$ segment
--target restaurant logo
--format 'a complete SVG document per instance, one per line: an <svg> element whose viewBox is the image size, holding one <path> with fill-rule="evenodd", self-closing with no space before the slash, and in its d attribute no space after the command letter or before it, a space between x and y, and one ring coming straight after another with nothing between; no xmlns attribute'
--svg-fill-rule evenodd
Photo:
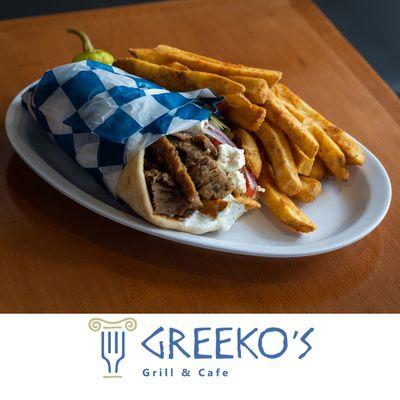
<svg viewBox="0 0 400 400"><path fill-rule="evenodd" d="M136 329L137 324L135 319L131 318L127 318L117 321L109 321L99 318L94 318L89 321L89 328L95 332L99 332L100 342L99 340L101 358L106 364L106 369L107 373L102 377L107 378L122 378L120 371L120 365L126 354L126 347L125 342L127 333L131 332Z"/></svg>
<svg viewBox="0 0 400 400"><path fill-rule="evenodd" d="M246 327L229 325L221 326L195 326L191 320L186 325L178 327L169 325L153 326L149 325L136 345L140 345L136 352L135 361L140 362L135 373L140 373L142 377L151 379L164 378L176 378L185 379L197 377L201 379L213 378L224 379L231 375L230 366L238 365L235 360L247 359L262 360L275 360L289 356L301 360L305 358L313 348L311 344L314 327L297 329L266 325L259 327L250 325ZM136 329L137 325L135 318L128 317L117 321L110 321L99 318L94 318L89 321L89 328L98 335L98 362L104 369L103 378L122 378L121 367L126 356L128 347L132 348L127 339L130 333Z"/></svg>

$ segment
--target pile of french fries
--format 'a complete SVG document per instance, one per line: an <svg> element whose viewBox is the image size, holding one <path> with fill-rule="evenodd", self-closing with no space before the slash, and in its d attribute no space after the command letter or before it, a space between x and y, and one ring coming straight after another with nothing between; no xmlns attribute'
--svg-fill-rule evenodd
<svg viewBox="0 0 400 400"><path fill-rule="evenodd" d="M294 201L309 203L315 200L321 192L322 188L321 180L327 175L331 175L341 180L347 180L349 175L348 165L363 165L365 158L362 149L353 138L325 118L283 84L279 82L282 76L280 71L269 70L228 63L165 45L160 45L151 49L138 48L130 49L131 57L117 60L114 65L133 74L140 76L172 91L188 91L208 87L214 94L225 97L219 106L223 115L232 127L237 145L244 149L247 167L252 171L260 187L264 189L262 196L266 205L279 220L297 232L307 233L315 230L316 226L297 206Z"/></svg>

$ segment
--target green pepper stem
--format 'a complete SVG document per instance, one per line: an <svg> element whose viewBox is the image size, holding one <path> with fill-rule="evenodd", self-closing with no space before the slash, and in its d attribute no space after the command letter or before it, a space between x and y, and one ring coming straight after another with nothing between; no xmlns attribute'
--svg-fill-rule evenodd
<svg viewBox="0 0 400 400"><path fill-rule="evenodd" d="M82 31L75 29L71 29L71 28L66 31L68 32L77 35L82 41L83 47L83 51L86 52L90 52L94 50L94 48L87 34Z"/></svg>

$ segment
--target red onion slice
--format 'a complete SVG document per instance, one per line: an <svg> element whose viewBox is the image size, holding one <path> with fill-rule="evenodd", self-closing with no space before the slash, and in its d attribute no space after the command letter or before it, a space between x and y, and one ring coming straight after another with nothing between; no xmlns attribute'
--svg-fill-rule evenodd
<svg viewBox="0 0 400 400"><path fill-rule="evenodd" d="M237 147L234 142L233 142L219 129L210 123L208 122L204 122L203 132L206 134L210 136L216 140L220 143L228 144L236 148L238 148Z"/></svg>

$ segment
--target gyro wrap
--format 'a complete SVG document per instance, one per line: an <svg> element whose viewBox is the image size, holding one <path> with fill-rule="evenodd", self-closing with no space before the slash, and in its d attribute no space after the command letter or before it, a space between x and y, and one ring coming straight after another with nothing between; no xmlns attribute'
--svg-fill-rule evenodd
<svg viewBox="0 0 400 400"><path fill-rule="evenodd" d="M164 136L184 132L205 132L210 115L221 98L216 97L208 88L189 92L171 92L151 82L114 67L93 61L87 60L69 64L47 71L40 80L23 95L23 104L40 126L74 159L100 183L106 186L110 192L124 201L138 214L150 222L160 227L198 234L221 229L227 230L246 211L246 207L231 195L223 199L229 205L219 212L217 217L211 218L198 211L187 217L172 217L168 215L161 215L154 210L145 177L145 149ZM213 135L215 130L223 135L218 129L208 127L209 135ZM237 150L232 142L229 146Z"/></svg>

